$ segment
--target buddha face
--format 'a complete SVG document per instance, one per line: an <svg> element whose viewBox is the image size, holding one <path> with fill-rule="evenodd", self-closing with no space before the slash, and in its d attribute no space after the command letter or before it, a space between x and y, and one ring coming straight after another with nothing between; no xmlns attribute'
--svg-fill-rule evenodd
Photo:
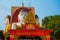
<svg viewBox="0 0 60 40"><path fill-rule="evenodd" d="M9 19L6 17L4 21L4 23L5 25L9 24Z"/></svg>
<svg viewBox="0 0 60 40"><path fill-rule="evenodd" d="M21 10L19 13L18 17L18 21L24 21L25 17L26 17L27 11L25 10Z"/></svg>

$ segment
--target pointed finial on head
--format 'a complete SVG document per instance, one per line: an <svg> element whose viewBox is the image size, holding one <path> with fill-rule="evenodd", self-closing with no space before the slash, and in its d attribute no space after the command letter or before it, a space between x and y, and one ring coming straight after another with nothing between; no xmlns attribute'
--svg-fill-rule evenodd
<svg viewBox="0 0 60 40"><path fill-rule="evenodd" d="M22 7L24 7L24 5L23 0L22 1Z"/></svg>

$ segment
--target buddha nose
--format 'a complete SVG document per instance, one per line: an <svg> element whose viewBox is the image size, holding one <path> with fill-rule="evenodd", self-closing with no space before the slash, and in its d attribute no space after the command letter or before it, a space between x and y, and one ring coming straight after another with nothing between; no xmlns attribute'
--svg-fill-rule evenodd
<svg viewBox="0 0 60 40"><path fill-rule="evenodd" d="M25 17L22 18L25 19Z"/></svg>

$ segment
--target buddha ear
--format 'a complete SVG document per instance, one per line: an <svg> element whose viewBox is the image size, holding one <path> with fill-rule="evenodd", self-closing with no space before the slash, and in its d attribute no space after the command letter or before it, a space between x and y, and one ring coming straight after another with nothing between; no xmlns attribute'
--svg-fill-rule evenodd
<svg viewBox="0 0 60 40"><path fill-rule="evenodd" d="M18 21L20 21L20 14L18 14Z"/></svg>

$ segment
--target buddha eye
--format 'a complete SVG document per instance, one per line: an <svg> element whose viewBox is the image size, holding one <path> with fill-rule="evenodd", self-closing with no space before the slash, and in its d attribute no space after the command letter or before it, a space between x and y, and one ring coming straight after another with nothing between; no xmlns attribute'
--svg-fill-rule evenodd
<svg viewBox="0 0 60 40"><path fill-rule="evenodd" d="M21 15L23 15L22 12Z"/></svg>

